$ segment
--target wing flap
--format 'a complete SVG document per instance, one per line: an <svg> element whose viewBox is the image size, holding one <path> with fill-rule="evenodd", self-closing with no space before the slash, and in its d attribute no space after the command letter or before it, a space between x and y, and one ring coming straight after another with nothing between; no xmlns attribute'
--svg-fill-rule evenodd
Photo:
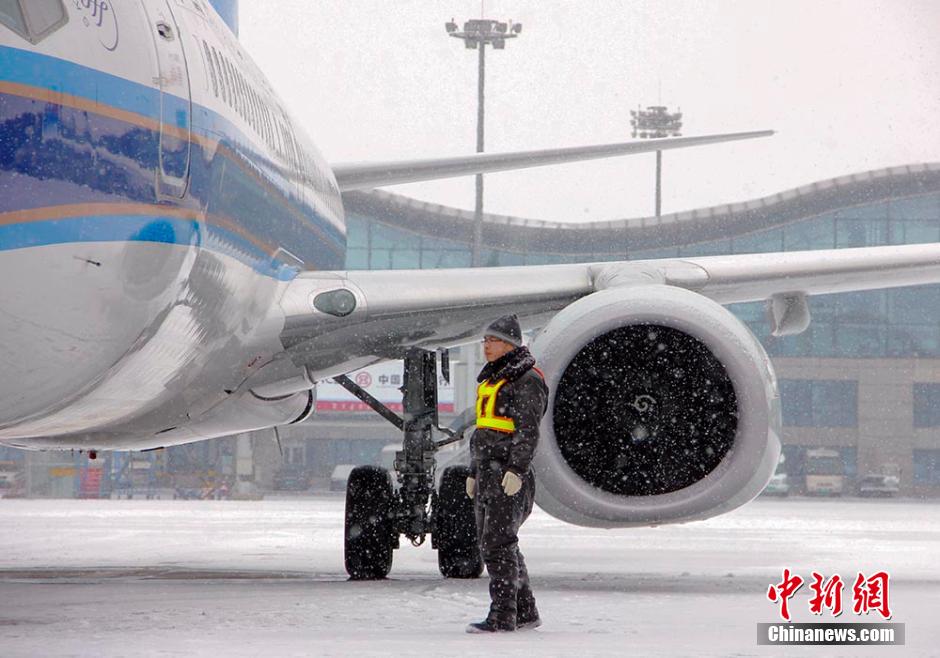
<svg viewBox="0 0 940 658"><path fill-rule="evenodd" d="M777 253L716 256L683 259L684 267L680 272L675 261L664 263L662 268L675 274L669 283L693 289L723 304L765 300L776 294L798 292L814 295L920 285L940 282L940 243ZM689 278L689 265L702 269L705 274Z"/></svg>

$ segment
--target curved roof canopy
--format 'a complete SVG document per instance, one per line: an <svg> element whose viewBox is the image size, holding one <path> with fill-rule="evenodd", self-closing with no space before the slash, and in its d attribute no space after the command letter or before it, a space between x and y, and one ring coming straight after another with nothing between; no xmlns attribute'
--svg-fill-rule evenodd
<svg viewBox="0 0 940 658"><path fill-rule="evenodd" d="M863 172L821 181L753 200L663 215L659 219L648 217L578 223L551 222L489 213L484 214L484 246L490 248L557 253L584 252L622 252L626 243L632 250L653 249L711 241L781 226L832 211L940 191L940 162L893 167ZM425 202L380 190L347 192L342 195L347 212L372 218L408 231L472 243L474 212Z"/></svg>

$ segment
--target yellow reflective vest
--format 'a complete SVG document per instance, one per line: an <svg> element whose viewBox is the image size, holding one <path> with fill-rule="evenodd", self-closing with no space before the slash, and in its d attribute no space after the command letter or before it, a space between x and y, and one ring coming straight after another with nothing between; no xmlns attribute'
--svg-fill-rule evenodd
<svg viewBox="0 0 940 658"><path fill-rule="evenodd" d="M495 412L498 393L507 380L503 379L493 383L488 380L478 385L476 408L477 428L485 428L511 434L516 430L513 418L497 416Z"/></svg>

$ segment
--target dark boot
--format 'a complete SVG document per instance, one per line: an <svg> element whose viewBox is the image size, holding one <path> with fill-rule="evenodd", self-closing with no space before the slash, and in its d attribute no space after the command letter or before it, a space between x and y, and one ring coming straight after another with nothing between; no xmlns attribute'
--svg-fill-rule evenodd
<svg viewBox="0 0 940 658"><path fill-rule="evenodd" d="M517 605L517 611L516 624L517 630L530 629L534 629L541 625L541 622L535 599L529 581L527 569L524 558L520 550L517 555L518 562L519 586L516 599Z"/></svg>
<svg viewBox="0 0 940 658"><path fill-rule="evenodd" d="M517 613L516 626L517 630L532 629L539 627L541 625L541 621L537 607L536 608L534 597L531 596L531 589L527 592L520 591L520 595L517 599Z"/></svg>
<svg viewBox="0 0 940 658"><path fill-rule="evenodd" d="M536 616L525 619L521 618L517 619L516 630L525 630L534 629L539 627L543 624L540 618L536 612Z"/></svg>
<svg viewBox="0 0 940 658"><path fill-rule="evenodd" d="M469 624L466 629L467 633L479 634L503 632L511 632L516 630L516 625L510 622L502 622L498 620L487 617L485 620Z"/></svg>

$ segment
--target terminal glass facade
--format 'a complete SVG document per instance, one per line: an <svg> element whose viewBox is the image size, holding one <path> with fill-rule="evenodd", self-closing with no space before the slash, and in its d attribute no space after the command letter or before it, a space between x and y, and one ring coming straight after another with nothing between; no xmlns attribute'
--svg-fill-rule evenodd
<svg viewBox="0 0 940 658"><path fill-rule="evenodd" d="M804 218L788 224L716 240L632 252L626 246L614 252L608 242L588 251L555 252L484 249L482 260L488 266L501 266L685 257L725 254L759 253L940 242L940 193L933 193L852 206ZM771 337L763 303L735 304L729 308L756 333L771 356L872 358L899 357L940 357L940 285L914 288L815 296L809 301L814 321L803 335L778 339ZM429 269L471 266L471 249L468 243L426 234L384 221L382 217L349 213L347 264L348 269Z"/></svg>

